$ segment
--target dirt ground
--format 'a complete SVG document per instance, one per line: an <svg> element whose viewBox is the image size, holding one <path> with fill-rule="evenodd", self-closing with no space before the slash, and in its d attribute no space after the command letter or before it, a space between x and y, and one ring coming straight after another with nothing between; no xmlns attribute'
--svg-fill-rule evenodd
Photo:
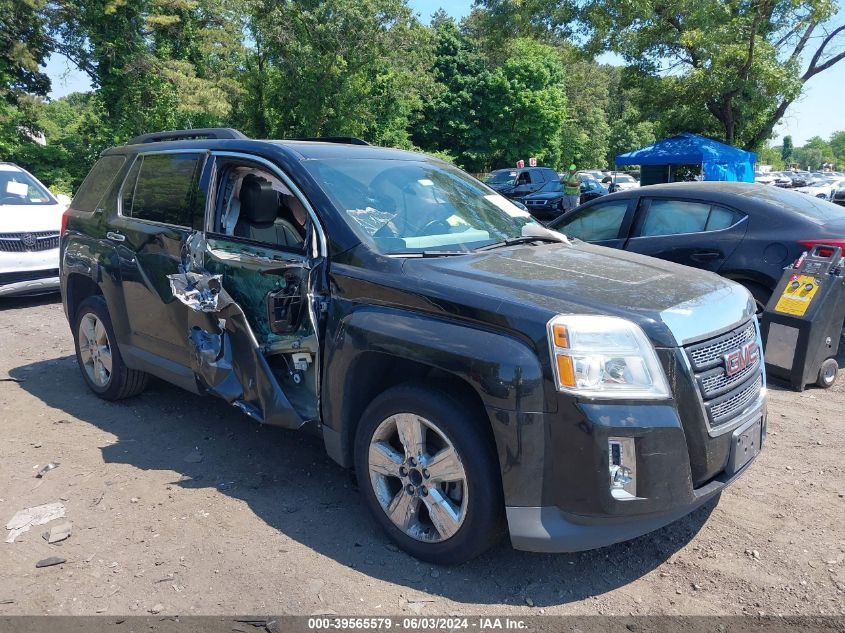
<svg viewBox="0 0 845 633"><path fill-rule="evenodd" d="M86 389L74 359L72 338L57 297L0 301L0 517L3 527L19 509L62 501L67 517L29 530L12 543L0 542L0 616L19 614L347 614L351 615L508 614L845 614L845 377L830 391L812 389L800 394L770 384L769 439L762 455L738 483L722 494L721 500L666 528L630 542L587 553L548 556L513 551L506 541L482 558L455 568L435 568L397 551L369 518L349 475L329 460L318 440L302 434L261 427L218 399L198 397L157 381L139 398L116 403L101 402ZM71 537L49 546L41 533L66 520L73 524ZM63 564L36 570L35 562L55 555L68 560ZM35 475L49 461L61 464L39 480Z"/></svg>

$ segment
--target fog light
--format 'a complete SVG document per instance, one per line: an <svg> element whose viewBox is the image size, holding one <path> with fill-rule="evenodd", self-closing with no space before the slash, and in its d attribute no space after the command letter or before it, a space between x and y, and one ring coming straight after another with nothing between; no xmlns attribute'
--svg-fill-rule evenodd
<svg viewBox="0 0 845 633"><path fill-rule="evenodd" d="M609 478L611 495L617 500L636 498L636 463L635 440L631 438L611 438L609 440Z"/></svg>

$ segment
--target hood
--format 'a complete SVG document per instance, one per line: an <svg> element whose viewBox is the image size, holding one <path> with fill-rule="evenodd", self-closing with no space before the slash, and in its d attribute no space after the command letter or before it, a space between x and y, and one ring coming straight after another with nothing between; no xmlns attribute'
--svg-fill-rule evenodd
<svg viewBox="0 0 845 633"><path fill-rule="evenodd" d="M61 218L66 206L59 204L51 205L0 205L0 233L34 232L47 231L59 231L61 226Z"/></svg>
<svg viewBox="0 0 845 633"><path fill-rule="evenodd" d="M408 259L404 268L406 274L447 286L466 297L477 294L501 300L496 313L516 321L527 319L544 323L557 314L590 314L619 316L637 322L657 347L672 347L701 339L748 319L754 312L754 304L745 288L714 274L614 249L577 242L571 246L559 244L505 248L477 254L433 259Z"/></svg>
<svg viewBox="0 0 845 633"><path fill-rule="evenodd" d="M561 190L560 192L539 192L531 194L525 196L520 199L524 201L531 200L555 200L560 198L564 196L564 194Z"/></svg>

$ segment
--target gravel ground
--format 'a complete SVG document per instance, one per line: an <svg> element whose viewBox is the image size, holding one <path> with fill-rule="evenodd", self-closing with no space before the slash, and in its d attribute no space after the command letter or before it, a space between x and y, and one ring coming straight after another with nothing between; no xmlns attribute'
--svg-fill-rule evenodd
<svg viewBox="0 0 845 633"><path fill-rule="evenodd" d="M845 614L845 380L828 391L812 389L800 394L770 385L770 434L764 452L740 481L721 495L721 500L668 527L628 543L581 554L541 555L513 551L506 542L481 558L458 567L440 568L418 562L393 547L367 516L351 478L325 455L320 441L306 435L260 427L220 400L195 396L157 381L141 397L116 403L101 402L86 389L75 362L71 335L56 296L43 298L0 301L0 518L4 523L22 508L61 501L66 517L28 530L13 543L0 543L0 614L241 614L246 613L383 615L486 614ZM48 545L41 533L66 521L73 523L70 538ZM61 565L36 569L36 563L54 555L67 560ZM61 464L40 479L34 476L49 461Z"/></svg>

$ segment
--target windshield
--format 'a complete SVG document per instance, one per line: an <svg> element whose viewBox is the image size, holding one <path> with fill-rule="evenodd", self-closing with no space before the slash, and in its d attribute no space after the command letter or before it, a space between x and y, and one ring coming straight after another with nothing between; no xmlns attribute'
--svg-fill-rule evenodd
<svg viewBox="0 0 845 633"><path fill-rule="evenodd" d="M380 159L322 159L303 161L306 167L340 211L345 221L361 239L382 253L397 254L427 251L467 252L478 247L522 236L523 227L534 222L530 215L465 173L444 163Z"/></svg>
<svg viewBox="0 0 845 633"><path fill-rule="evenodd" d="M55 200L43 185L24 172L19 170L0 165L0 205L33 205L56 204Z"/></svg>
<svg viewBox="0 0 845 633"><path fill-rule="evenodd" d="M629 183L636 182L635 179L630 176L621 174L618 174L614 177L617 182L622 182Z"/></svg>
<svg viewBox="0 0 845 633"><path fill-rule="evenodd" d="M515 180L517 176L517 172L512 170L498 170L491 173L487 178L485 182L489 184L512 184Z"/></svg>
<svg viewBox="0 0 845 633"><path fill-rule="evenodd" d="M742 195L774 204L788 211L797 213L819 224L823 224L829 221L845 220L845 208L839 206L830 202L798 192L772 187L761 186L752 190L745 191Z"/></svg>

